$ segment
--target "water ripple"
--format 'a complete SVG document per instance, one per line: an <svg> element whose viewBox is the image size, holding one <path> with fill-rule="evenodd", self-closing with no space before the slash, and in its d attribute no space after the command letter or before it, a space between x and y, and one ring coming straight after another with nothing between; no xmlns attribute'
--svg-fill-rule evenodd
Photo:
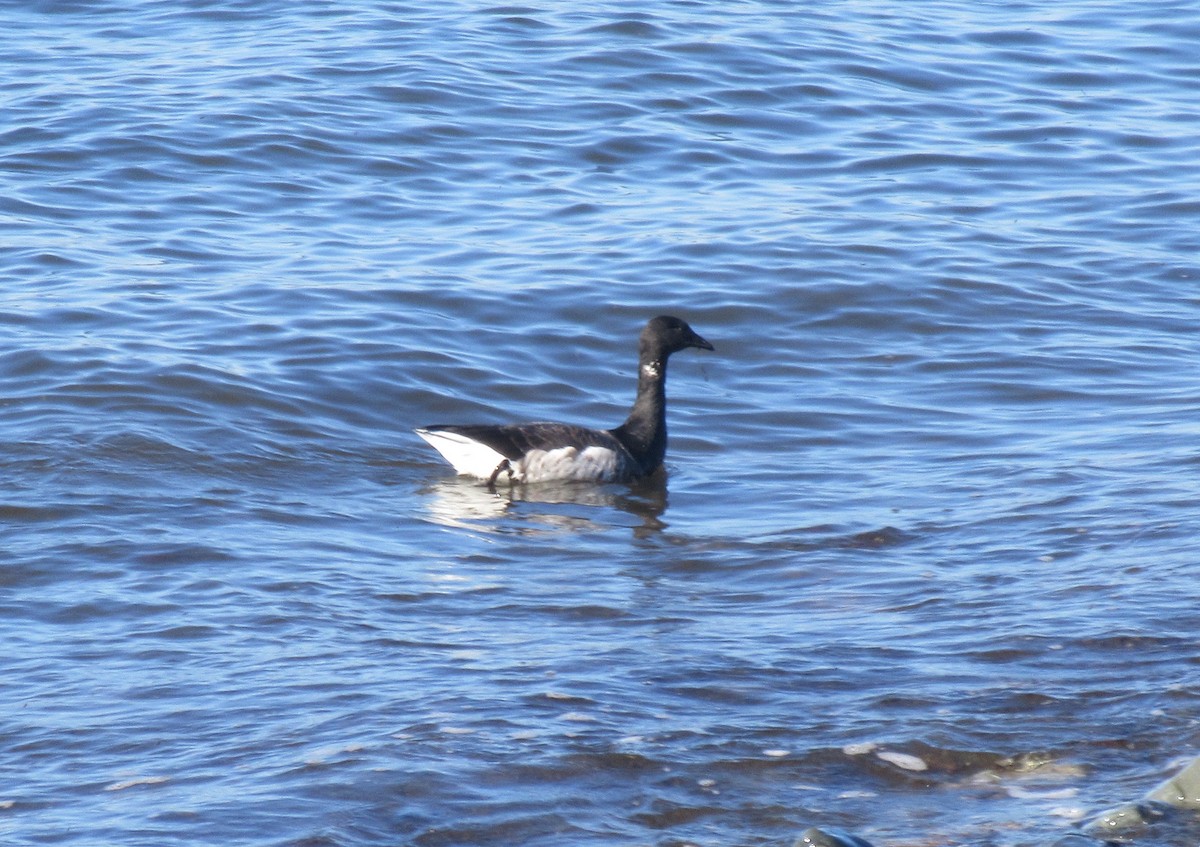
<svg viewBox="0 0 1200 847"><path fill-rule="evenodd" d="M1186 7L967 7L797 9L761 1L729 6L409 8L367 1L324 7L220 1L189 7L154 0L130 4L33 3L12 14L0 53L6 124L0 131L0 276L0 522L8 723L0 733L0 766L26 777L0 794L0 826L14 843L412 843L791 842L807 825L842 825L877 842L984 843L1004 829L1044 842L1111 797L1139 797L1195 739L1193 558L1197 379L1195 25ZM718 350L671 360L668 471L649 485L495 491L451 476L408 430L434 420L560 419L613 427L633 400L637 328L659 312L682 313Z"/></svg>

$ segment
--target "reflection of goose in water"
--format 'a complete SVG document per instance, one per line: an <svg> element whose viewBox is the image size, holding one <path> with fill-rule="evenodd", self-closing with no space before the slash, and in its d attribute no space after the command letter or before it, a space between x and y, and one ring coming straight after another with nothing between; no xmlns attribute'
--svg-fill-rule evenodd
<svg viewBox="0 0 1200 847"><path fill-rule="evenodd" d="M661 466L667 445L665 381L669 355L690 347L712 350L713 346L690 328L682 319L662 315L647 322L639 341L639 374L636 400L626 422L611 430L596 430L574 425L542 422L513 425L435 425L415 430L460 473L487 480L490 485L507 480L510 484L563 480L608 482L633 480L648 476Z"/></svg>
<svg viewBox="0 0 1200 847"><path fill-rule="evenodd" d="M532 487L513 487L497 492L457 478L441 480L428 488L427 512L432 521L446 526L503 532L539 532L604 530L626 525L637 534L661 531L665 525L660 519L667 506L667 491L664 477L657 475L652 478L631 483L596 486L573 483L547 483Z"/></svg>

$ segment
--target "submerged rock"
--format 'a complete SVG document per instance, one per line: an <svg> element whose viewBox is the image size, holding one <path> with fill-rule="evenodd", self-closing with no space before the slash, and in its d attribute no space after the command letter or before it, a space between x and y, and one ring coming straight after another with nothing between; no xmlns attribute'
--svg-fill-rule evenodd
<svg viewBox="0 0 1200 847"><path fill-rule="evenodd" d="M1083 826L1083 832L1099 839L1125 838L1149 824L1158 822L1168 817L1173 811L1169 805L1158 802L1139 802L1122 805L1105 811Z"/></svg>
<svg viewBox="0 0 1200 847"><path fill-rule="evenodd" d="M804 831L795 841L793 847L873 847L870 842L852 834L833 828L825 829L813 827Z"/></svg>
<svg viewBox="0 0 1200 847"><path fill-rule="evenodd" d="M1097 847L1104 842L1092 837L1080 832L1072 832L1052 842L1052 847Z"/></svg>
<svg viewBox="0 0 1200 847"><path fill-rule="evenodd" d="M1052 847L1103 847L1134 842L1152 826L1153 844L1195 844L1200 836L1200 756L1190 762L1180 771L1149 792L1140 800L1115 807L1096 816L1079 829L1065 834L1052 843ZM813 827L806 830L795 840L793 847L872 847L871 843L860 837L838 829ZM870 747L855 753L871 751Z"/></svg>

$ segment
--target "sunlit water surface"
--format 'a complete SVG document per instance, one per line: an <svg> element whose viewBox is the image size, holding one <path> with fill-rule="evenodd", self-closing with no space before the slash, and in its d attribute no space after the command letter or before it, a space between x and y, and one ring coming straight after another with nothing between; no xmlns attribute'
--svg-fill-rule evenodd
<svg viewBox="0 0 1200 847"><path fill-rule="evenodd" d="M1200 19L1192 3L637 3L511 5L148 2L34 3L8 9L0 52L0 640L0 838L12 845L788 845L805 826L841 827L880 844L1045 844L1104 807L1139 796L1199 747L1200 369ZM538 486L499 495L455 476L410 430L419 424L554 419L612 427L632 401L638 328L659 312L682 315L717 347L672 359L668 472L642 485Z"/></svg>

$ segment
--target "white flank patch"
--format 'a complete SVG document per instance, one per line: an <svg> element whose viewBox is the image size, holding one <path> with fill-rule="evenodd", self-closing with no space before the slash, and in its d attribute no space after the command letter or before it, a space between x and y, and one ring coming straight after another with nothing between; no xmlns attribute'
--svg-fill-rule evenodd
<svg viewBox="0 0 1200 847"><path fill-rule="evenodd" d="M556 480L605 481L613 480L623 473L618 456L613 450L598 446L589 446L581 450L571 445L547 451L531 451L515 464L516 478L523 482L536 482Z"/></svg>
<svg viewBox="0 0 1200 847"><path fill-rule="evenodd" d="M518 460L510 460L513 478L516 482L573 481L612 481L636 475L636 470L626 456L607 447L592 445L581 449L575 446L565 446L549 450L531 450ZM447 462L460 474L473 476L482 479L490 479L498 466L506 460L504 456L481 442L451 431L416 429L416 433L440 453ZM495 481L500 484L508 483L509 475L503 470Z"/></svg>
<svg viewBox="0 0 1200 847"><path fill-rule="evenodd" d="M460 474L473 476L483 479L489 479L499 464L505 460L504 456L482 443L453 432L418 429L414 431L440 453L447 462Z"/></svg>

